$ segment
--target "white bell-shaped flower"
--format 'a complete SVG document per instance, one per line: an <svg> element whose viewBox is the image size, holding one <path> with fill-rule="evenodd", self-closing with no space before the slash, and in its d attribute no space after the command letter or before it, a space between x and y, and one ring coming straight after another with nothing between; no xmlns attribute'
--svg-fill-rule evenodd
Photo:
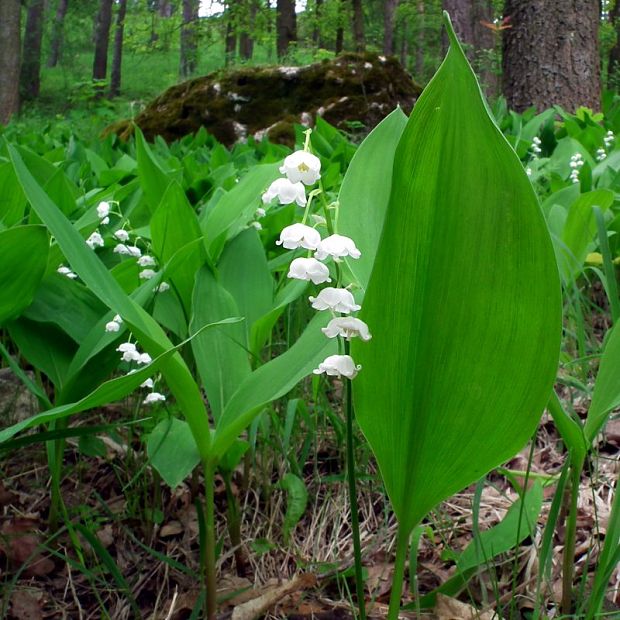
<svg viewBox="0 0 620 620"><path fill-rule="evenodd" d="M325 328L322 328L322 332L329 338L333 338L341 336L349 340L354 337L358 337L364 341L370 340L372 336L366 323L357 318L351 317L338 317L331 320Z"/></svg>
<svg viewBox="0 0 620 620"><path fill-rule="evenodd" d="M152 256L148 255L144 255L139 258L137 262L139 266L144 267L149 267L157 265L155 260Z"/></svg>
<svg viewBox="0 0 620 620"><path fill-rule="evenodd" d="M315 284L320 284L326 282L330 282L329 271L326 265L313 258L305 258L301 257L293 260L290 265L288 275L289 278L312 281Z"/></svg>
<svg viewBox="0 0 620 620"><path fill-rule="evenodd" d="M144 382L140 384L140 387L144 388L153 389L154 385L154 380L151 378L149 378L144 381Z"/></svg>
<svg viewBox="0 0 620 620"><path fill-rule="evenodd" d="M107 332L111 332L115 333L119 331L121 326L117 321L113 320L106 323L105 327L105 331Z"/></svg>
<svg viewBox="0 0 620 620"><path fill-rule="evenodd" d="M361 369L361 365L356 365L351 356L347 355L331 355L326 358L317 368L313 370L313 374L322 374L324 373L330 376L343 376L349 379L353 379Z"/></svg>
<svg viewBox="0 0 620 620"><path fill-rule="evenodd" d="M156 274L155 270L149 269L145 269L139 272L139 278L142 279L149 279L153 278Z"/></svg>
<svg viewBox="0 0 620 620"><path fill-rule="evenodd" d="M296 202L298 206L303 207L306 205L306 198L304 185L301 182L293 183L287 178L279 178L273 182L262 196L262 200L265 204L270 203L273 199L277 197L280 204L289 204Z"/></svg>
<svg viewBox="0 0 620 620"><path fill-rule="evenodd" d="M62 265L57 268L57 272L62 275L64 275L70 279L75 279L79 276L75 273L69 268L65 266Z"/></svg>
<svg viewBox="0 0 620 620"><path fill-rule="evenodd" d="M116 350L117 351L122 353L121 359L126 362L130 362L139 360L141 354L138 352L135 343L126 342L119 345Z"/></svg>
<svg viewBox="0 0 620 620"><path fill-rule="evenodd" d="M113 252L122 255L130 255L130 252L127 245L120 243L114 247L114 248Z"/></svg>
<svg viewBox="0 0 620 620"><path fill-rule="evenodd" d="M329 255L337 259L348 256L354 259L360 258L361 253L356 246L353 240L345 236L337 234L333 234L321 241L315 253L315 257L320 260L325 260Z"/></svg>
<svg viewBox="0 0 620 620"><path fill-rule="evenodd" d="M352 293L346 289L342 289L331 287L326 287L320 291L316 297L310 296L309 300L315 310L330 310L336 312L348 314L348 313L360 310L361 306L355 303Z"/></svg>
<svg viewBox="0 0 620 620"><path fill-rule="evenodd" d="M280 234L280 239L276 241L276 245L281 245L287 249L296 249L300 247L310 250L316 250L321 240L320 234L314 228L300 223L298 223L285 227Z"/></svg>
<svg viewBox="0 0 620 620"><path fill-rule="evenodd" d="M103 238L98 231L94 231L86 240L86 243L91 249L95 249L97 247L104 247L104 242Z"/></svg>
<svg viewBox="0 0 620 620"><path fill-rule="evenodd" d="M150 355L147 353L141 353L135 361L139 364L147 364L151 363L152 359Z"/></svg>
<svg viewBox="0 0 620 620"><path fill-rule="evenodd" d="M155 403L159 401L165 401L166 397L162 394L155 392L150 392L143 401L143 404L151 404Z"/></svg>
<svg viewBox="0 0 620 620"><path fill-rule="evenodd" d="M130 256L138 258L141 257L142 252L141 252L140 248L134 245L135 246L126 246L128 252Z"/></svg>
<svg viewBox="0 0 620 620"><path fill-rule="evenodd" d="M129 238L129 234L126 230L122 229L117 229L113 234L113 236L117 239L122 242L126 242Z"/></svg>
<svg viewBox="0 0 620 620"><path fill-rule="evenodd" d="M306 151L300 150L286 157L283 164L279 169L281 173L286 175L289 180L293 183L301 182L306 185L311 185L317 182L320 177L320 173L321 163L318 157Z"/></svg>
<svg viewBox="0 0 620 620"><path fill-rule="evenodd" d="M110 205L107 201L103 201L98 204L98 205L96 209L97 214L100 219L104 219L105 218L109 215L110 211Z"/></svg>

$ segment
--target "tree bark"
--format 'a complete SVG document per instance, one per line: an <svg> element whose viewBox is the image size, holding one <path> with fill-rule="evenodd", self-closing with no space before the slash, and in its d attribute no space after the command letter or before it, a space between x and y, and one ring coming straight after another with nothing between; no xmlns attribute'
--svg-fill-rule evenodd
<svg viewBox="0 0 620 620"><path fill-rule="evenodd" d="M21 9L19 0L1 0L0 5L0 124L7 124L11 117L19 112L19 86L20 64L20 25Z"/></svg>
<svg viewBox="0 0 620 620"><path fill-rule="evenodd" d="M488 98L494 98L498 96L500 91L499 74L499 61L501 54L499 47L499 35L491 29L483 25L483 22L493 23L493 9L490 0L473 0L472 9L473 24L472 22L473 38L472 42L477 58L476 67L479 79Z"/></svg>
<svg viewBox="0 0 620 620"><path fill-rule="evenodd" d="M339 54L343 51L344 45L344 29L345 9L344 4L345 0L340 0L337 10L337 25L335 45L335 53Z"/></svg>
<svg viewBox="0 0 620 620"><path fill-rule="evenodd" d="M393 55L395 51L394 42L394 26L395 12L399 2L399 0L385 0L384 5L384 30L383 51L384 55Z"/></svg>
<svg viewBox="0 0 620 620"><path fill-rule="evenodd" d="M115 97L120 95L122 63L122 58L124 31L124 27L127 5L127 0L119 0L114 40L113 58L111 72L110 97Z"/></svg>
<svg viewBox="0 0 620 620"><path fill-rule="evenodd" d="M416 50L415 69L417 80L424 80L424 64L425 36L425 5L424 0L418 0L417 5L418 29L417 27L418 34L416 44Z"/></svg>
<svg viewBox="0 0 620 620"><path fill-rule="evenodd" d="M400 62L402 66L406 69L408 68L409 46L409 42L408 29L409 23L407 18L405 17L402 24L402 35L400 43Z"/></svg>
<svg viewBox="0 0 620 620"><path fill-rule="evenodd" d="M277 0L276 13L276 48L278 57L282 59L288 52L290 43L297 41L296 23L295 0Z"/></svg>
<svg viewBox="0 0 620 620"><path fill-rule="evenodd" d="M473 27L472 4L472 0L443 0L443 9L449 13L454 29L461 42L469 45L473 45ZM445 46L447 48L447 38Z"/></svg>
<svg viewBox="0 0 620 620"><path fill-rule="evenodd" d="M570 112L583 105L598 111L600 107L600 69L598 49L598 33L599 15L597 3L590 0L565 0L560 11L556 4L544 0L506 0L505 14L511 17L510 23L512 27L503 31L503 88L509 107L520 112L533 105L538 111L558 103Z"/></svg>
<svg viewBox="0 0 620 620"><path fill-rule="evenodd" d="M183 0L183 23L180 35L180 75L185 78L190 76L196 70L198 46L197 45L197 25L199 4L199 0Z"/></svg>
<svg viewBox="0 0 620 620"><path fill-rule="evenodd" d="M315 0L314 21L313 29L312 34L312 41L315 47L321 48L324 47L323 43L323 39L321 35L320 22L321 15L322 11L323 0Z"/></svg>
<svg viewBox="0 0 620 620"><path fill-rule="evenodd" d="M61 57L64 38L64 21L68 7L68 0L59 0L54 20L52 27L50 47L50 54L47 65L50 68L56 67Z"/></svg>
<svg viewBox="0 0 620 620"><path fill-rule="evenodd" d="M616 34L616 44L610 49L607 76L607 87L618 91L620 86L620 0L616 0L615 4L610 13L609 18Z"/></svg>
<svg viewBox="0 0 620 620"><path fill-rule="evenodd" d="M364 19L363 11L362 0L352 0L353 10L353 32L355 45L355 49L357 52L361 52L365 51Z"/></svg>
<svg viewBox="0 0 620 620"><path fill-rule="evenodd" d="M107 75L107 62L110 28L111 24L113 0L101 0L100 2L95 31L95 51L93 65L93 81L105 80ZM99 96L103 93L99 91Z"/></svg>
<svg viewBox="0 0 620 620"><path fill-rule="evenodd" d="M254 45L254 40L251 34L255 20L258 8L256 0L245 0L244 5L244 11L242 17L242 26L239 38L239 51L241 58L248 60L252 57Z"/></svg>
<svg viewBox="0 0 620 620"><path fill-rule="evenodd" d="M227 66L234 61L237 49L237 17L234 9L231 3L228 3L227 10L225 42L225 65Z"/></svg>
<svg viewBox="0 0 620 620"><path fill-rule="evenodd" d="M42 41L43 27L44 0L30 0L28 7L24 36L22 56L22 62L20 80L21 95L24 100L32 100L38 97L40 90L41 45Z"/></svg>

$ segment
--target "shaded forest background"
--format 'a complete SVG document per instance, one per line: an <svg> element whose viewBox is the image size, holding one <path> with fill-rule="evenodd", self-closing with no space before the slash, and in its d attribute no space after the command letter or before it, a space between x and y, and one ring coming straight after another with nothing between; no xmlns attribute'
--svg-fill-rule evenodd
<svg viewBox="0 0 620 620"><path fill-rule="evenodd" d="M534 104L538 109L558 103L570 109L583 105L599 109L601 88L616 88L620 80L620 49L617 45L620 5L612 0L568 0L560 4L529 0L308 0L295 4L295 0L237 0L230 2L188 0L3 0L0 6L0 122L6 123L13 114L49 116L93 105L111 117L133 117L144 104L171 85L188 78L239 65L285 64L302 65L332 57L343 51L367 51L396 56L419 84L424 85L440 64L448 43L441 31L441 10L448 10L489 98L505 95L511 108L522 110Z"/></svg>

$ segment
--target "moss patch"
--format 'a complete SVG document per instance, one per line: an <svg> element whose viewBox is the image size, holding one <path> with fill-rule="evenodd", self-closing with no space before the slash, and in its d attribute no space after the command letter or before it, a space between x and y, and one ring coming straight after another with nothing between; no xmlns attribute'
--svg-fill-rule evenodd
<svg viewBox="0 0 620 620"><path fill-rule="evenodd" d="M394 57L347 53L332 60L301 67L274 67L246 68L229 72L218 72L188 81L170 88L152 102L136 117L135 122L150 141L158 134L169 142L197 131L202 125L220 141L228 146L251 135L259 139L265 134L275 142L292 144L294 140L293 123L313 124L316 114L343 130L353 121L361 122L368 131L398 105L409 113L421 89ZM106 128L106 133L115 132L125 139L132 133L130 121L120 121Z"/></svg>

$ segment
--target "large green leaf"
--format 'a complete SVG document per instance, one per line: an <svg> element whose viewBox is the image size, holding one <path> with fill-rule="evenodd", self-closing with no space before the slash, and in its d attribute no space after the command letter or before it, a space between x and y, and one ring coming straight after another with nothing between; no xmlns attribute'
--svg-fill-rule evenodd
<svg viewBox="0 0 620 620"><path fill-rule="evenodd" d="M349 268L362 288L366 289L376 254L390 196L394 152L407 123L407 117L398 107L376 127L364 141L355 154L344 178L339 197L338 231L354 239L362 254L359 260L349 261Z"/></svg>
<svg viewBox="0 0 620 620"><path fill-rule="evenodd" d="M32 301L46 268L49 247L47 234L43 226L19 226L0 232L0 309L0 325L12 318L16 318Z"/></svg>
<svg viewBox="0 0 620 620"><path fill-rule="evenodd" d="M444 62L416 104L395 155L391 196L380 244L361 314L374 336L370 343L352 343L353 356L363 367L353 386L357 418L375 453L393 506L404 532L410 532L432 507L516 453L531 435L550 394L558 362L561 324L560 284L552 246L535 194L517 157L492 120L473 73L449 25L451 47Z"/></svg>
<svg viewBox="0 0 620 620"><path fill-rule="evenodd" d="M590 406L584 429L587 440L591 443L604 426L609 413L620 405L620 330L616 324L609 336L602 356Z"/></svg>

